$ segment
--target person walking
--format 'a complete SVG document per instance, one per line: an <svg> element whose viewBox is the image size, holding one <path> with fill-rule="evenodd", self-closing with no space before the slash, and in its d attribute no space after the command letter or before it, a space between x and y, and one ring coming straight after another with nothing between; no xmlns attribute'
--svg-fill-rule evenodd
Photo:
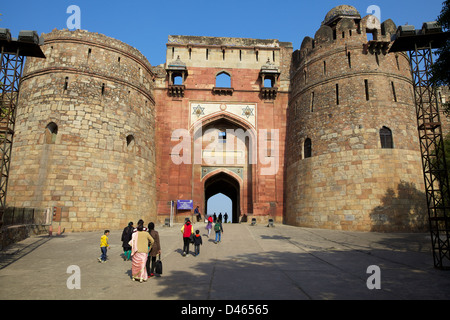
<svg viewBox="0 0 450 320"><path fill-rule="evenodd" d="M214 230L216 235L215 236L215 242L216 244L221 241L221 234L223 233L223 229L222 225L221 220L218 220L215 224L214 226Z"/></svg>
<svg viewBox="0 0 450 320"><path fill-rule="evenodd" d="M211 216L209 216L207 222L208 220L206 227L206 228L208 232L208 238L209 238L212 227L213 219Z"/></svg>
<svg viewBox="0 0 450 320"><path fill-rule="evenodd" d="M202 238L198 229L197 231L196 229L194 239L194 244L195 252L194 256L198 256L200 252L200 245L202 245Z"/></svg>
<svg viewBox="0 0 450 320"><path fill-rule="evenodd" d="M150 277L154 276L155 267L156 263L156 257L161 254L161 248L159 234L156 230L154 230L155 226L153 222L148 223L148 231L150 235L154 240L154 243L149 252L149 254L148 259L146 264L147 272ZM151 263L150 262L151 259Z"/></svg>
<svg viewBox="0 0 450 320"><path fill-rule="evenodd" d="M191 239L191 235L193 235L194 231L193 232L193 227L191 224L189 219L187 219L185 223L181 229L181 231L183 235L183 254L181 255L186 256L188 253L189 255L189 247Z"/></svg>
<svg viewBox="0 0 450 320"><path fill-rule="evenodd" d="M224 215L224 223L227 223L228 218L228 214L226 212Z"/></svg>
<svg viewBox="0 0 450 320"><path fill-rule="evenodd" d="M103 235L101 236L100 243L101 255L98 259L99 262L104 263L106 262L107 258L107 249L109 246L108 241L108 237L110 233L110 231L109 230L105 230Z"/></svg>
<svg viewBox="0 0 450 320"><path fill-rule="evenodd" d="M139 282L147 281L148 277L146 266L147 258L148 260L149 247L152 247L154 240L149 233L144 230L143 222L141 219L136 229L136 232L132 233L132 238L130 242L132 259L132 280L134 281L139 280Z"/></svg>
<svg viewBox="0 0 450 320"><path fill-rule="evenodd" d="M133 222L129 222L127 226L123 229L121 240L122 241L122 245L124 252L124 261L129 261L131 258L131 247L129 244L130 241L132 237L133 229Z"/></svg>
<svg viewBox="0 0 450 320"><path fill-rule="evenodd" d="M201 214L199 210L199 206L197 206L194 211L194 215L195 214L197 218L197 222L200 222L201 220Z"/></svg>
<svg viewBox="0 0 450 320"><path fill-rule="evenodd" d="M144 224L144 222L141 218L138 222L138 226L141 225L142 225L142 232L143 231L148 232L148 229L147 228L143 226ZM134 232L138 231L138 229L136 228L134 228L133 231Z"/></svg>

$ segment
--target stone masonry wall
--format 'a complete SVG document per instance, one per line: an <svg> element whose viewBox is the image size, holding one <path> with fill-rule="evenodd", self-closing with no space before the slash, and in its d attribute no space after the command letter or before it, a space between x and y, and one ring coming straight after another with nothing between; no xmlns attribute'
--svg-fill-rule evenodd
<svg viewBox="0 0 450 320"><path fill-rule="evenodd" d="M147 223L156 216L155 163L155 102L152 94L153 76L150 65L138 51L121 42L102 35L81 31L56 30L44 36L45 42L43 49L47 59L27 59L20 95L8 193L8 205L22 207L61 207L61 226L68 231L80 231L121 228L131 222L142 218Z"/></svg>
<svg viewBox="0 0 450 320"><path fill-rule="evenodd" d="M370 50L365 47L370 39L366 33L367 17L359 21L344 18L334 26L335 34L333 39L332 27L322 26L316 34L314 40L306 37L300 50L294 53L291 96L288 115L287 151L286 222L294 225L348 230L377 231L423 230L426 225L426 208L415 111L410 71L407 57L403 54L388 54L380 50ZM393 140L393 149L386 149L381 147L380 130L384 127L391 129ZM311 139L312 156L305 159L304 146L306 139ZM378 41L390 42L390 34L382 35L382 31L378 29Z"/></svg>

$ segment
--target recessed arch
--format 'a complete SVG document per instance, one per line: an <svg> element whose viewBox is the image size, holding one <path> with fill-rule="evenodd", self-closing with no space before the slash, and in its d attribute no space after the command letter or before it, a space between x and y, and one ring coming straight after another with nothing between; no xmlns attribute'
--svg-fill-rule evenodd
<svg viewBox="0 0 450 320"><path fill-rule="evenodd" d="M202 188L201 192L205 213L206 211L207 201L210 196L211 189L209 183L219 180L223 182L216 185L217 191L226 195L233 201L233 215L229 213L231 221L237 221L241 214L246 214L253 211L253 204L254 192L253 185L256 174L256 155L256 147L257 139L252 127L247 124L242 125L239 121L233 121L226 117L215 117L210 119L211 121L202 122L200 127L196 127L192 129L193 143L193 152L192 159L194 164L200 167ZM215 146L211 139L215 134L219 142L219 133L225 130L227 134L226 143L217 143ZM235 189L230 196L230 185Z"/></svg>
<svg viewBox="0 0 450 320"><path fill-rule="evenodd" d="M202 137L202 143L213 143L210 136L203 136L207 133L211 134L210 129L216 130L217 133L229 130L231 134L229 138L230 143L237 145L238 141L243 142L246 148L245 153L245 162L247 165L256 163L257 159L257 146L258 142L256 132L253 127L253 126L241 120L234 117L230 114L221 113L203 119L191 128L191 133L194 138L194 157L198 156L195 152L195 146L196 142L199 142L199 138ZM227 146L223 145L224 150L227 150ZM215 145L208 145L212 147ZM236 162L232 163L236 165Z"/></svg>
<svg viewBox="0 0 450 320"><path fill-rule="evenodd" d="M211 114L204 117L199 120L192 123L190 129L192 131L196 131L201 128L213 122L220 120L226 120L235 125L236 126L241 127L245 130L250 131L253 137L256 138L256 131L254 126L243 118L231 113L226 111L221 111L223 112L215 113Z"/></svg>

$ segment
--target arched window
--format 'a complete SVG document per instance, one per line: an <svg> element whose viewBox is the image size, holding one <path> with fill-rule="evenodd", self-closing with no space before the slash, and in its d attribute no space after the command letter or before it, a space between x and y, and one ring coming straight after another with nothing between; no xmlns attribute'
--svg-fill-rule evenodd
<svg viewBox="0 0 450 320"><path fill-rule="evenodd" d="M220 72L216 77L216 87L227 88L231 88L231 79L230 75L225 72Z"/></svg>
<svg viewBox="0 0 450 320"><path fill-rule="evenodd" d="M304 143L304 158L308 158L312 156L312 146L311 139L309 138L307 138Z"/></svg>
<svg viewBox="0 0 450 320"><path fill-rule="evenodd" d="M45 132L45 143L50 144L54 144L56 140L56 138L58 131L58 127L54 122L50 122L46 127Z"/></svg>
<svg viewBox="0 0 450 320"><path fill-rule="evenodd" d="M392 131L388 128L384 126L380 129L380 133L381 147L384 148L393 148L393 142Z"/></svg>
<svg viewBox="0 0 450 320"><path fill-rule="evenodd" d="M274 77L265 77L264 80L264 87L267 88L273 88L275 84Z"/></svg>
<svg viewBox="0 0 450 320"><path fill-rule="evenodd" d="M183 79L181 75L177 74L173 76L173 84L176 85L183 85Z"/></svg>
<svg viewBox="0 0 450 320"><path fill-rule="evenodd" d="M134 136L130 134L126 138L127 146L128 150L131 150L133 148L135 141L135 140Z"/></svg>

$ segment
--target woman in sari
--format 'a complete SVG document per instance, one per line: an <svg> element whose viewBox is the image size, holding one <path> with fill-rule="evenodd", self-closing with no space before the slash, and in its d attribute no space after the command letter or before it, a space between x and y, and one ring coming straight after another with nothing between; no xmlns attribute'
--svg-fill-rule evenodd
<svg viewBox="0 0 450 320"><path fill-rule="evenodd" d="M134 281L139 280L140 282L147 281L148 275L146 269L146 264L148 256L149 250L153 244L154 240L148 232L144 231L143 222L138 224L137 231L133 233L132 238L130 242L132 259L132 280Z"/></svg>

